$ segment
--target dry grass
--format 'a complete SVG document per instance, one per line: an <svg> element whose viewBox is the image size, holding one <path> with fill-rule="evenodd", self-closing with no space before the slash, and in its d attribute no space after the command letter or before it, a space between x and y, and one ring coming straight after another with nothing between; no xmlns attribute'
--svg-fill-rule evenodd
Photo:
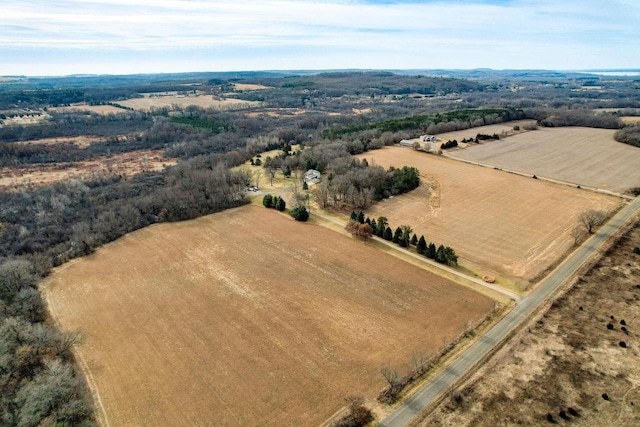
<svg viewBox="0 0 640 427"><path fill-rule="evenodd" d="M588 209L613 209L620 203L617 198L524 177L415 151L408 148L390 147L363 154L359 156L386 168L390 166L400 167L404 165L417 167L421 171L422 185L410 193L380 202L366 212L370 217L386 216L394 228L403 224L411 225L416 233L424 235L426 240L451 246L462 258L461 263L481 276L487 274L498 277L498 282L512 281L522 289L528 286L529 282L564 255L574 245L570 233L577 223L579 214Z"/></svg>
<svg viewBox="0 0 640 427"><path fill-rule="evenodd" d="M99 157L93 160L71 163L31 165L27 167L15 168L0 168L0 189L17 189L27 186L41 186L71 179L86 179L94 176L111 175L117 174L129 177L144 171L158 171L167 166L176 164L176 160L164 158L164 150L142 150L136 152L117 154L110 157Z"/></svg>
<svg viewBox="0 0 640 427"><path fill-rule="evenodd" d="M545 128L511 137L505 140L488 142L462 150L452 151L451 156L494 166L546 177L586 186L621 192L640 185L640 148L617 142L613 139L614 130L572 127L551 129Z"/></svg>
<svg viewBox="0 0 640 427"><path fill-rule="evenodd" d="M72 144L80 148L85 148L92 144L98 142L106 140L104 137L93 136L89 135L81 135L83 136L65 137L59 137L45 138L20 142L17 143L24 144L36 144L49 145L68 144Z"/></svg>
<svg viewBox="0 0 640 427"><path fill-rule="evenodd" d="M211 108L223 110L230 109L250 108L262 105L258 102L229 98L223 98L219 99L209 95L202 95L198 96L187 96L183 97L173 96L147 96L140 98L135 98L117 102L118 104L138 110L147 111L154 109L168 108L172 110L174 106L185 107L193 105L205 108Z"/></svg>
<svg viewBox="0 0 640 427"><path fill-rule="evenodd" d="M272 87L262 85L258 84L250 84L234 83L233 85L235 90L242 91L250 91L259 90L272 89Z"/></svg>
<svg viewBox="0 0 640 427"><path fill-rule="evenodd" d="M103 115L121 113L126 112L127 110L117 107L110 105L95 105L77 104L73 104L75 105L60 107L52 107L48 110L61 113L68 112L79 112L86 111L94 113Z"/></svg>
<svg viewBox="0 0 640 427"><path fill-rule="evenodd" d="M640 243L640 227L636 226L634 230L620 242L566 295L555 303L536 325L523 331L512 340L512 345L499 353L487 368L480 371L456 394L458 401L447 399L420 425L431 426L551 425L545 417L550 412L559 425L592 426L636 426L640 424L640 356L638 336L638 303L640 299L640 255L633 254L632 249ZM567 414L568 406L578 411L580 417ZM560 412L564 410L570 421L561 419ZM627 348L620 347L621 340L627 344ZM610 400L601 398L605 392Z"/></svg>
<svg viewBox="0 0 640 427"><path fill-rule="evenodd" d="M640 123L640 116L624 116L619 118L626 124L633 124Z"/></svg>
<svg viewBox="0 0 640 427"><path fill-rule="evenodd" d="M42 284L52 312L64 329L83 328L86 341L77 349L97 388L110 425L318 425L342 406L345 395L359 392L372 399L384 385L378 369L384 363L406 367L414 350L432 354L492 309L493 300L388 255L364 243L315 225L295 222L287 216L259 207L247 206L191 221L153 226L134 233L98 250L95 254L62 267Z"/></svg>

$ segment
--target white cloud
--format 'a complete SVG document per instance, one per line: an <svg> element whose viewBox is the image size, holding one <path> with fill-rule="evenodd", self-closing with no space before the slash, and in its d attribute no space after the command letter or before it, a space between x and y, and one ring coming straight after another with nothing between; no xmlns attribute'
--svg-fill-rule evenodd
<svg viewBox="0 0 640 427"><path fill-rule="evenodd" d="M264 1L146 0L35 0L31 1L3 0L0 10L0 56L7 58L0 63L0 74L14 62L20 62L20 50L41 49L92 51L98 50L133 51L196 50L218 56L234 48L236 63L249 64L261 69L276 68L285 63L294 68L302 68L311 63L317 68L361 67L398 68L398 63L410 68L483 67L499 63L511 68L562 68L573 63L588 63L591 68L600 60L602 67L627 66L640 66L640 37L637 24L640 20L640 8L629 0L603 2L594 0L578 1L523 0L486 2L439 2L380 4L358 1L268 0ZM254 55L261 48L266 54L244 59L242 52Z"/></svg>

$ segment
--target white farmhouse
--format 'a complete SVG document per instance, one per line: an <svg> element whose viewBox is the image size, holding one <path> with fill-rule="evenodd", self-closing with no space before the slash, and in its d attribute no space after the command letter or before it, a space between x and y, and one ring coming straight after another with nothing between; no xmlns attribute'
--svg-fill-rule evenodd
<svg viewBox="0 0 640 427"><path fill-rule="evenodd" d="M304 175L304 181L308 184L316 184L320 182L321 173L317 170L309 169Z"/></svg>

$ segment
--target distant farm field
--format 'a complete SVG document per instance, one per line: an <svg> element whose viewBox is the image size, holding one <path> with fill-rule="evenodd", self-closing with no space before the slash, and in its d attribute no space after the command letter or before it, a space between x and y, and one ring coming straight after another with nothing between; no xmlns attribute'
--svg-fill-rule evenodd
<svg viewBox="0 0 640 427"><path fill-rule="evenodd" d="M488 272L510 280L521 287L526 287L529 282L560 258L575 243L569 232L578 224L578 215L589 209L613 209L620 204L617 198L577 189L461 162L400 147L390 147L358 155L371 163L387 167L414 166L420 170L422 182L420 187L407 194L388 199L366 211L371 217L386 216L394 228L403 224L411 225L416 233L424 235L427 241L450 246L462 257L461 263L482 275Z"/></svg>
<svg viewBox="0 0 640 427"><path fill-rule="evenodd" d="M215 98L210 95L188 96L169 96L147 96L139 98L134 98L123 101L117 101L118 104L138 110L147 111L154 109L168 108L172 109L174 105L181 107L185 107L193 105L204 108L227 109L249 108L259 106L259 102L229 98L219 99Z"/></svg>
<svg viewBox="0 0 640 427"><path fill-rule="evenodd" d="M272 210L251 205L187 222L159 225L140 230L98 250L95 254L63 266L42 284L52 314L64 329L83 328L85 341L76 351L99 397L110 425L158 426L237 425L319 425L343 405L343 397L356 392L373 399L384 385L379 370L383 363L405 368L416 350L433 354L467 327L484 318L493 308L493 300L417 267L405 263L362 242L312 224L302 224Z"/></svg>
<svg viewBox="0 0 640 427"><path fill-rule="evenodd" d="M581 185L619 192L624 192L633 187L640 186L640 148L617 142L613 138L614 130L573 127L565 128L545 128L513 136L504 140L487 142L480 145L473 145L463 150L451 151L450 156L493 166L546 177Z"/></svg>
<svg viewBox="0 0 640 427"><path fill-rule="evenodd" d="M82 111L88 111L93 113L105 115L110 114L124 113L128 110L117 107L110 105L95 105L78 104L74 105L61 107L50 107L48 110L63 113L63 112Z"/></svg>
<svg viewBox="0 0 640 427"><path fill-rule="evenodd" d="M494 135L492 134L514 133L513 128L514 126L518 126L522 129L523 125L534 123L536 122L533 120L518 120L483 126L457 131L443 133L436 135L438 142L445 142L449 140L456 140L460 143L462 139L474 138L479 134Z"/></svg>

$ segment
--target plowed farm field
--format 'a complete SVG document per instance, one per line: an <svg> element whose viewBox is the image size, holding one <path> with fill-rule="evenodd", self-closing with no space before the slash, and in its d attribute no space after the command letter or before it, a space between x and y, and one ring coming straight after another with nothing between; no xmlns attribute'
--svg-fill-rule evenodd
<svg viewBox="0 0 640 427"><path fill-rule="evenodd" d="M631 188L640 186L640 148L618 142L613 139L614 130L572 127L566 128L545 128L520 134L498 141L486 142L480 145L472 145L465 149L451 152L452 157L473 161L493 166L555 179L579 185L593 187L618 192L625 192Z"/></svg>
<svg viewBox="0 0 640 427"><path fill-rule="evenodd" d="M393 228L405 224L411 225L418 235L423 234L428 242L450 246L462 257L460 263L480 275L490 274L524 289L534 279L559 260L575 244L570 232L578 223L578 215L589 209L613 210L622 203L615 197L542 181L424 153L401 147L389 147L363 154L358 157L368 159L369 163L389 167L413 166L419 169L421 176L421 186L411 192L376 204L366 212L370 217L386 216Z"/></svg>
<svg viewBox="0 0 640 427"><path fill-rule="evenodd" d="M433 355L468 326L482 320L493 308L493 300L382 252L365 243L312 224L299 223L282 214L261 207L247 206L187 222L152 226L129 235L55 271L42 286L52 314L64 329L83 328L85 341L75 350L104 411L103 423L114 426L295 425L318 425L339 410L348 394L359 393L372 400L385 384L378 370L385 363L405 369L416 350Z"/></svg>

